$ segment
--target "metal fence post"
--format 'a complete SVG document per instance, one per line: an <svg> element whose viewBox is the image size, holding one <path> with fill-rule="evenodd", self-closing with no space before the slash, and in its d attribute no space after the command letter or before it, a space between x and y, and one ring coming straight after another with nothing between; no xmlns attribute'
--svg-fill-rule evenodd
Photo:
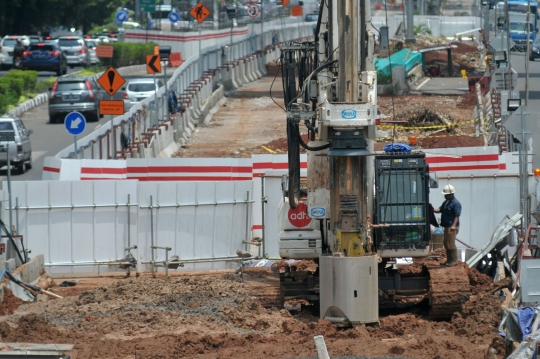
<svg viewBox="0 0 540 359"><path fill-rule="evenodd" d="M19 204L18 197L16 197L16 205L15 209L16 215L16 234L19 234Z"/></svg>
<svg viewBox="0 0 540 359"><path fill-rule="evenodd" d="M249 234L249 205L250 191L247 191L246 202L246 208L245 206L246 212L246 243L245 250L248 251L249 251L249 247L248 243L252 242Z"/></svg>
<svg viewBox="0 0 540 359"><path fill-rule="evenodd" d="M153 215L153 198L154 197L150 196L150 204L149 208L150 212L150 216L151 244L151 259L152 273L152 277L155 278L156 277L155 270L154 265L155 267L155 259L154 250L155 252L154 245L154 236Z"/></svg>

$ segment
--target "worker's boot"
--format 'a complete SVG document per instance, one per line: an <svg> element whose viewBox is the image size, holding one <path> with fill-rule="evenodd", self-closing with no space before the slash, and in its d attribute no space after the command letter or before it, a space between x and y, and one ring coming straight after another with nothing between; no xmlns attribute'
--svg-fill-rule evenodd
<svg viewBox="0 0 540 359"><path fill-rule="evenodd" d="M440 263L441 266L446 266L446 265L450 260L450 252L451 250L446 249L446 261Z"/></svg>
<svg viewBox="0 0 540 359"><path fill-rule="evenodd" d="M446 266L448 267L452 267L456 265L458 261L458 253L457 249L452 249L454 250L449 250L447 256L448 256L448 260Z"/></svg>

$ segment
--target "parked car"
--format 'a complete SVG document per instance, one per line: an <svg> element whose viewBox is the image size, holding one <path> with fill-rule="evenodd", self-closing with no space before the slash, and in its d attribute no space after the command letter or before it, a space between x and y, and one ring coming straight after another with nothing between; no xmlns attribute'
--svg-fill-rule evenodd
<svg viewBox="0 0 540 359"><path fill-rule="evenodd" d="M63 36L58 38L58 44L66 56L69 67L80 66L89 66L91 62L90 58L90 54L87 50L84 40L80 37L72 36Z"/></svg>
<svg viewBox="0 0 540 359"><path fill-rule="evenodd" d="M13 56L12 58L14 47L19 39L24 46L29 46L29 40L28 36L19 36L7 35L9 36L4 36L0 42L0 68L8 68L12 66L13 62Z"/></svg>
<svg viewBox="0 0 540 359"><path fill-rule="evenodd" d="M120 89L123 91L122 98L125 104L124 107L126 111L139 102L154 94L162 85L162 81L158 80L157 85L152 78L140 78L138 79L133 79L129 80L126 86Z"/></svg>
<svg viewBox="0 0 540 359"><path fill-rule="evenodd" d="M49 115L50 123L63 122L67 114L74 111L82 113L88 121L99 121L99 101L104 96L99 90L99 86L92 77L69 77L61 77L57 79L50 91L48 104L49 110Z"/></svg>
<svg viewBox="0 0 540 359"><path fill-rule="evenodd" d="M84 41L90 54L90 61L93 66L99 62L99 59L96 54L96 48L98 44L97 41L96 41L92 39L85 39Z"/></svg>
<svg viewBox="0 0 540 359"><path fill-rule="evenodd" d="M538 37L537 37L531 45L530 47L529 58L530 61L534 61L536 58L540 58L540 36Z"/></svg>
<svg viewBox="0 0 540 359"><path fill-rule="evenodd" d="M43 38L41 36L31 35L27 37L29 37L29 43L30 45L38 43L42 43L43 42Z"/></svg>
<svg viewBox="0 0 540 359"><path fill-rule="evenodd" d="M23 54L22 65L23 69L27 70L48 71L56 72L57 75L60 76L67 73L67 59L60 49L59 46L53 43L38 43L36 44L31 44Z"/></svg>
<svg viewBox="0 0 540 359"><path fill-rule="evenodd" d="M0 117L0 146L8 150L0 152L0 167L7 166L9 157L10 165L15 166L20 174L26 173L26 169L32 169L32 154L30 136L33 132L32 130L27 130L21 120L15 117Z"/></svg>
<svg viewBox="0 0 540 359"><path fill-rule="evenodd" d="M316 21L318 20L318 16L320 15L317 14L307 14L305 17L305 22L311 22Z"/></svg>

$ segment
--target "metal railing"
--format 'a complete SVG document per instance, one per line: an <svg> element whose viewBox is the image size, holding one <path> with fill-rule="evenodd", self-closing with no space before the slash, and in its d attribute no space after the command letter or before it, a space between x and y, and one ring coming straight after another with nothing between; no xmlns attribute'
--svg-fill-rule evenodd
<svg viewBox="0 0 540 359"><path fill-rule="evenodd" d="M234 42L230 42L228 46L216 45L202 49L201 53L190 57L180 67L175 70L171 78L152 96L138 103L123 115L116 117L93 132L77 141L77 153L73 144L57 154L55 158L82 159L119 159L147 157L157 133L161 133L163 127L172 126L176 131L175 142L181 137L188 124L189 119L195 118L200 120L202 107L213 92L219 89L221 81L220 73L222 65L255 56L261 56L270 51L277 51L276 38L285 41L305 38L312 35L311 25L292 24L276 30L277 26L274 27L273 33L269 31L261 35L253 36ZM169 112L168 100L171 90L185 112Z"/></svg>

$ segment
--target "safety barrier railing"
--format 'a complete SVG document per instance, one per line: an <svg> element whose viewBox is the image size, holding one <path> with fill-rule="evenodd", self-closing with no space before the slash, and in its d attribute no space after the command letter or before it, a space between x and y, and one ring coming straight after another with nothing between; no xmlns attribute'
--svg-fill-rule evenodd
<svg viewBox="0 0 540 359"><path fill-rule="evenodd" d="M248 37L227 46L215 46L204 49L201 54L192 56L176 69L170 79L152 96L138 103L123 115L114 118L91 133L77 141L77 154L73 144L56 155L55 158L86 159L115 159L156 157L172 143L184 143L196 125L204 123L210 110L224 96L224 83L235 88L259 78L266 73L265 64L277 59L278 45L270 32L260 37ZM292 25L280 29L277 38L283 41L297 40L302 42L313 35L312 24ZM262 49L256 45L262 43L269 43Z"/></svg>

